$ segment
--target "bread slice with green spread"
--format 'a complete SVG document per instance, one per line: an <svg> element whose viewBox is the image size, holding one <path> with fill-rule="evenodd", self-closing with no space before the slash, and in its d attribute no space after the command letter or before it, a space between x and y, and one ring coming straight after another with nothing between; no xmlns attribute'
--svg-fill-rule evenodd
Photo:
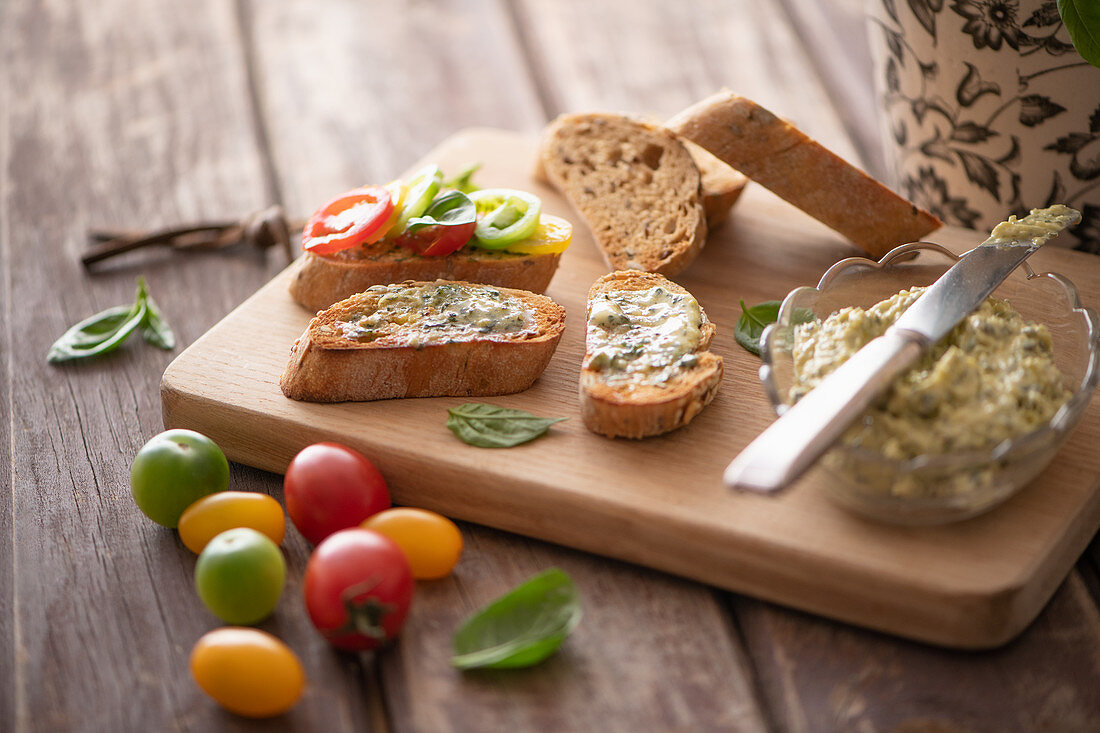
<svg viewBox="0 0 1100 733"><path fill-rule="evenodd" d="M872 256L880 257L895 246L917 240L943 224L937 217L906 200L813 140L789 123L750 100L726 91L714 95L688 108L666 123L674 133L701 146L723 161L848 238Z"/></svg>
<svg viewBox="0 0 1100 733"><path fill-rule="evenodd" d="M620 115L594 113L562 115L545 128L538 155L547 179L565 195L586 222L610 267L617 270L631 269L673 275L683 270L704 246L707 233L699 169L684 144L668 130Z"/></svg>
<svg viewBox="0 0 1100 733"><path fill-rule="evenodd" d="M586 349L580 377L580 397L583 422L590 431L610 437L644 438L668 432L689 423L715 396L723 375L722 358L706 350L716 330L692 294L658 274L619 270L599 278L589 291L587 308Z"/></svg>
<svg viewBox="0 0 1100 733"><path fill-rule="evenodd" d="M355 247L331 254L319 255L307 252L299 260L289 287L291 298L312 311L321 310L372 286L407 281L432 281L438 279L468 281L541 293L547 288L558 266L561 253L543 254L520 254L468 246L454 253L440 257L425 257L395 243L383 241L366 247Z"/></svg>
<svg viewBox="0 0 1100 733"><path fill-rule="evenodd" d="M501 395L526 390L545 369L563 333L565 310L547 297L525 291L466 282L437 280L373 286L317 314L294 345L279 384L287 398L315 402L361 401L408 397Z"/></svg>

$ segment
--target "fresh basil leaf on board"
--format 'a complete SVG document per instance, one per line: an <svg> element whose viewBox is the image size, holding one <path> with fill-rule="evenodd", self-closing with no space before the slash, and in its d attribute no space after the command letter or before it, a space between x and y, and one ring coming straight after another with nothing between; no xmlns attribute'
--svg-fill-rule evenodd
<svg viewBox="0 0 1100 733"><path fill-rule="evenodd" d="M150 343L161 348L170 349L175 347L175 337L154 303L149 297L144 279L139 277L134 303L130 306L116 306L100 312L74 325L55 341L47 355L48 363L58 363L78 360L109 353L115 350L136 330L141 330L144 338Z"/></svg>
<svg viewBox="0 0 1100 733"><path fill-rule="evenodd" d="M175 349L176 341L174 333L163 317L159 308L151 297L146 297L147 316L141 327L141 333L146 342L158 348L166 350Z"/></svg>
<svg viewBox="0 0 1100 733"><path fill-rule="evenodd" d="M737 343L754 355L760 356L760 342L763 332L767 326L777 321L781 301L765 301L750 307L741 298L740 303L742 314L738 320L734 332L734 336ZM810 322L816 319L810 310L803 308L797 308L793 315L793 322L797 324Z"/></svg>
<svg viewBox="0 0 1100 733"><path fill-rule="evenodd" d="M473 175L481 168L481 164L477 163L467 168L453 178L443 182L441 187L444 189L456 189L466 195L481 188L472 182Z"/></svg>
<svg viewBox="0 0 1100 733"><path fill-rule="evenodd" d="M496 669L528 667L543 661L557 650L580 620L582 613L579 596L571 578L563 570L552 568L531 578L470 616L456 632L453 641L455 655L450 662L459 669L492 668Z"/></svg>
<svg viewBox="0 0 1100 733"><path fill-rule="evenodd" d="M499 448L510 447L530 441L544 434L552 424L562 421L568 418L545 418L536 416L526 411L481 403L466 403L457 407L448 409L447 427L461 440L471 445L486 448Z"/></svg>
<svg viewBox="0 0 1100 733"><path fill-rule="evenodd" d="M1057 9L1073 45L1082 58L1091 65L1100 67L1100 5L1094 0L1057 0Z"/></svg>

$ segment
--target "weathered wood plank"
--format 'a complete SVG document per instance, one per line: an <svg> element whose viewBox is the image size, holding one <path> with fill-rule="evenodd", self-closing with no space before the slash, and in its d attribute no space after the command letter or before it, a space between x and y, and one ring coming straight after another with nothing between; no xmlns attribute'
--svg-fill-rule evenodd
<svg viewBox="0 0 1100 733"><path fill-rule="evenodd" d="M757 600L734 599L738 621L752 649L753 663L779 729L796 733L804 731L960 731L1014 733L1048 730L1068 733L1093 731L1100 716L1100 615L1076 572L1069 577L1031 628L1022 637L1000 649L981 653L950 652L867 633L837 624L826 624L801 614L780 612Z"/></svg>
<svg viewBox="0 0 1100 733"><path fill-rule="evenodd" d="M262 161L252 124L237 16L230 3L115 2L91 3L5 3L0 10L3 62L0 68L2 158L0 206L3 300L14 308L2 332L6 361L4 394L10 401L11 476L14 525L1 533L4 589L10 576L16 601L13 639L4 640L2 682L12 718L4 730L209 730L242 728L243 722L223 712L191 682L186 659L197 636L221 624L201 606L190 581L194 559L172 532L155 526L137 511L128 492L128 463L145 439L160 430L159 378L172 355L136 342L95 363L48 368L43 359L53 338L82 316L133 298L135 275L142 273L184 346L283 266L277 255L239 251L204 255L135 254L89 277L77 260L87 226L138 226L243 214L266 204ZM287 727L369 729L357 663L335 658L307 625L295 579L269 628L301 653L314 683L304 703L281 722ZM277 491L278 478L234 468L234 486ZM293 537L285 546L293 564L302 567L308 550Z"/></svg>
<svg viewBox="0 0 1100 733"><path fill-rule="evenodd" d="M409 623L396 648L379 656L387 707L394 730L483 730L504 727L531 730L665 728L763 729L747 673L711 590L533 541L466 525L467 552L453 578L420 585ZM397 175L436 143L463 126L484 125L535 131L545 122L507 13L500 3L478 0L464 3L448 22L439 23L435 8L415 4L335 2L318 15L310 3L254 4L251 9L260 93L280 187L290 210L302 214L344 187ZM523 579L554 564L567 568L581 588L588 615L560 657L537 669L492 675L456 673L448 664L451 633L465 614ZM362 27L394 29L371 34L371 42L363 42ZM391 78L372 72L382 66L391 69ZM317 51L316 38L325 38L328 48ZM668 675L683 681L669 686ZM313 63L320 52L325 63Z"/></svg>
<svg viewBox="0 0 1100 733"><path fill-rule="evenodd" d="M672 3L650 0L591 3L584 0L563 0L551 3L532 0L516 0L517 13L538 78L546 83L551 115L569 111L612 110L664 118L726 86L789 119L857 165L859 158L833 104L815 78L812 59L806 54L780 6L749 0L708 0L686 3Z"/></svg>

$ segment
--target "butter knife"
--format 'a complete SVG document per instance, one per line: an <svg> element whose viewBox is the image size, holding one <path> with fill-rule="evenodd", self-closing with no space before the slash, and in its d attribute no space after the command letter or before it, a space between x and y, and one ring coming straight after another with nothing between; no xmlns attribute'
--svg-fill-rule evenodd
<svg viewBox="0 0 1100 733"><path fill-rule="evenodd" d="M1060 204L1033 211L1019 220L1014 216L996 226L987 240L969 252L931 285L882 336L874 338L797 402L738 455L725 469L723 480L731 488L767 493L777 492L791 484L816 462L889 385L931 347L985 300L1009 274L1049 239L1081 219L1080 212Z"/></svg>

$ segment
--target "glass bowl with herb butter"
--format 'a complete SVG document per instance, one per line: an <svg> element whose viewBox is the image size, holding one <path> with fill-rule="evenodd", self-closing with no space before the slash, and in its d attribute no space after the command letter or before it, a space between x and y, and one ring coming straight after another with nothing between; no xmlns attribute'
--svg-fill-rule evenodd
<svg viewBox="0 0 1100 733"><path fill-rule="evenodd" d="M1025 263L976 310L896 382L819 462L827 493L838 503L870 518L902 524L940 524L976 516L1009 498L1044 470L1079 420L1100 378L1100 323L1095 312L1083 306L1074 285L1061 274L1035 272ZM878 262L862 258L843 259L827 271L816 288L797 288L784 299L777 322L764 333L761 378L774 408L780 414L859 348L885 330L922 291L959 259L949 251L935 244L921 243L900 246Z"/></svg>

